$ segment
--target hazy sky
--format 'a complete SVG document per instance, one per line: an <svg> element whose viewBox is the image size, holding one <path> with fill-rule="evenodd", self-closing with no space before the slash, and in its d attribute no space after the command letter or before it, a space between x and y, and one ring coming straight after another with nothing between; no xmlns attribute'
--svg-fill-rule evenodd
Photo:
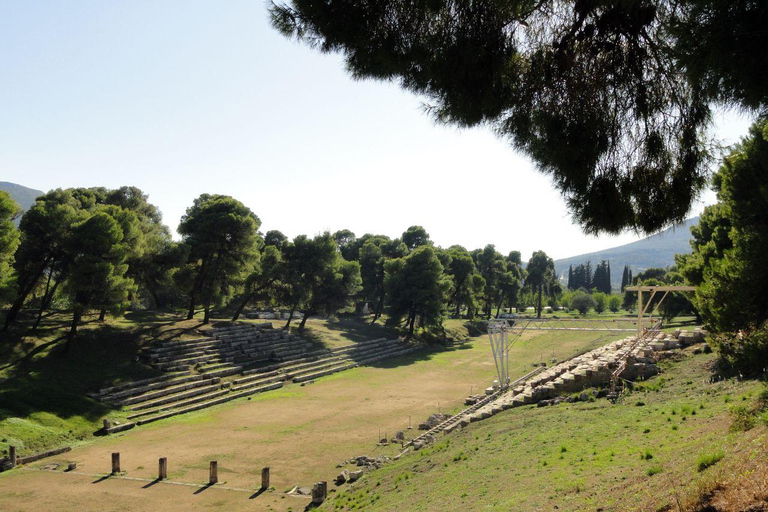
<svg viewBox="0 0 768 512"><path fill-rule="evenodd" d="M231 195L248 205L262 220L262 231L278 229L290 236L347 228L359 235L369 232L398 236L411 224L423 225L439 245L461 244L471 249L493 242L501 252L520 250L525 258L538 249L558 259L637 240L631 233L617 237L587 237L573 224L560 197L547 178L535 172L530 162L486 129L461 130L437 126L422 112L422 100L390 84L351 81L338 56L323 55L279 35L269 26L266 4L259 0L193 1L68 1L0 0L0 179L43 190L76 186L139 186L159 208L172 231L193 199L204 192ZM720 121L717 136L729 144L745 133L750 120L731 114ZM710 192L703 202L715 200Z"/></svg>

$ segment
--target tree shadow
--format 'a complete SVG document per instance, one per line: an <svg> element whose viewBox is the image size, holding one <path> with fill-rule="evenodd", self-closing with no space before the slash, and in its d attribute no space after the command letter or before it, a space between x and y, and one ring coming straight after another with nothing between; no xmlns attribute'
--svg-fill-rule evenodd
<svg viewBox="0 0 768 512"><path fill-rule="evenodd" d="M381 323L372 324L359 318L338 318L340 319L328 320L327 324L329 328L340 331L345 337L353 342L361 342L383 337L389 339L396 339L399 335L399 330L395 327L385 325Z"/></svg>
<svg viewBox="0 0 768 512"><path fill-rule="evenodd" d="M139 359L139 350L147 343L153 340L158 328L171 326L174 321L164 314L139 314L129 313L130 321L116 320L105 323L92 320L84 324L68 353L64 354L61 334L70 319L65 315L49 315L38 328L34 337L29 337L29 320L23 319L0 339L3 355L14 354L14 358L0 369L5 380L0 383L0 421L13 416L24 418L36 413L49 413L64 419L80 416L93 423L113 409L109 406L87 397L87 393L123 382L161 375L160 371L142 363ZM189 330L191 326L186 326L181 330Z"/></svg>

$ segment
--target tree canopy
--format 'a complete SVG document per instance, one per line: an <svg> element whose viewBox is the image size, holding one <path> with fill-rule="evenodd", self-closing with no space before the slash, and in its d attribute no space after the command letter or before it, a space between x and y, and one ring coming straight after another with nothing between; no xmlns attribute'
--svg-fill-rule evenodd
<svg viewBox="0 0 768 512"><path fill-rule="evenodd" d="M536 310L538 319L540 319L543 308L542 298L545 293L553 295L559 292L559 285L556 279L554 261L543 251L535 251L527 264L527 275L525 284L535 297L535 302L534 306Z"/></svg>
<svg viewBox="0 0 768 512"><path fill-rule="evenodd" d="M573 215L587 233L616 233L628 227L649 234L671 222L683 220L708 179L708 140L702 135L711 121L711 108L715 103L761 111L768 106L768 32L768 11L761 2L724 2L720 0L684 0L679 2L574 0L568 2L513 0L402 2L292 0L271 5L272 24L286 36L296 38L324 52L341 52L351 76L397 82L404 88L429 99L428 111L439 121L464 126L489 124L515 147L527 153L562 192Z"/></svg>
<svg viewBox="0 0 768 512"><path fill-rule="evenodd" d="M21 212L20 206L12 199L8 193L4 191L0 191L0 304L4 303L5 290L9 283L11 273L10 270L14 260L14 256L19 243L20 236L18 231L12 222Z"/></svg>
<svg viewBox="0 0 768 512"><path fill-rule="evenodd" d="M388 311L392 322L399 323L403 321L409 332L409 336L413 334L418 318L420 326L430 327L441 326L442 320L444 299L450 287L450 280L444 275L442 266L434 248L428 245L420 246L403 258L392 259L385 263L385 282Z"/></svg>
<svg viewBox="0 0 768 512"><path fill-rule="evenodd" d="M692 283L698 285L694 302L703 318L711 328L720 331L730 331L757 326L768 320L768 267L765 263L768 252L768 192L768 120L763 120L751 126L749 134L725 159L714 180L719 202L706 208L698 225L692 228L692 255L678 255L677 260L681 273Z"/></svg>
<svg viewBox="0 0 768 512"><path fill-rule="evenodd" d="M231 196L203 194L186 210L178 229L183 241L190 248L188 264L192 266L194 277L189 293L189 303L188 320L193 317L196 304L202 303L205 312L204 323L208 322L211 305L220 303L234 293L235 287L242 284L251 272L258 250L260 239L258 232L260 220L251 210Z"/></svg>

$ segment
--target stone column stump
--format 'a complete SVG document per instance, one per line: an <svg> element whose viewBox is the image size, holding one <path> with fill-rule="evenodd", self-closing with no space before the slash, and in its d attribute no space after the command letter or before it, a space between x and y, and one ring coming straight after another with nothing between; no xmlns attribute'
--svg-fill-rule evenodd
<svg viewBox="0 0 768 512"><path fill-rule="evenodd" d="M121 472L120 464L120 453L118 452L113 452L111 457L112 465L112 472L111 472L113 475Z"/></svg>
<svg viewBox="0 0 768 512"><path fill-rule="evenodd" d="M322 486L322 482L318 482L314 484L311 493L311 503L316 506L318 506L323 503L324 499Z"/></svg>
<svg viewBox="0 0 768 512"><path fill-rule="evenodd" d="M159 459L158 472L158 480L168 479L167 478L167 458L163 457Z"/></svg>
<svg viewBox="0 0 768 512"><path fill-rule="evenodd" d="M270 485L270 468L265 466L262 470L261 475L261 489L264 490L268 489Z"/></svg>
<svg viewBox="0 0 768 512"><path fill-rule="evenodd" d="M210 485L215 484L218 482L218 470L217 461L211 461L210 463L209 474L209 483Z"/></svg>

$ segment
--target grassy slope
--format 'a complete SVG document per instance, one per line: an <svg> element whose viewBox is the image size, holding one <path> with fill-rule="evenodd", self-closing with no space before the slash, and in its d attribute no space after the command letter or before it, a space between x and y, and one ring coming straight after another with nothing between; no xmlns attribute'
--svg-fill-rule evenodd
<svg viewBox="0 0 768 512"><path fill-rule="evenodd" d="M153 338L186 338L199 322L175 322L170 318L161 315L129 314L127 318L109 321L103 324L93 320L84 325L69 354L62 354L63 344L61 338L67 319L57 315L47 318L34 336L29 333L25 322L0 337L0 446L0 453L5 453L9 444L14 444L26 454L73 443L90 438L99 425L100 419L112 411L108 406L86 397L86 393L125 381L159 375L158 371L136 361L137 350Z"/></svg>
<svg viewBox="0 0 768 512"><path fill-rule="evenodd" d="M530 406L509 411L472 425L438 442L435 446L408 455L365 477L361 482L338 493L325 507L336 510L501 510L659 510L680 500L681 506L725 481L728 474L739 474L739 467L748 461L768 463L768 433L763 425L747 433L729 432L731 421L728 411L735 403L750 403L759 392L759 383L727 381L709 385L709 368L714 356L688 354L682 361L664 363L665 373L645 383L646 391L637 391L615 406L604 400L542 408ZM725 459L702 473L696 469L699 457L723 451Z"/></svg>

